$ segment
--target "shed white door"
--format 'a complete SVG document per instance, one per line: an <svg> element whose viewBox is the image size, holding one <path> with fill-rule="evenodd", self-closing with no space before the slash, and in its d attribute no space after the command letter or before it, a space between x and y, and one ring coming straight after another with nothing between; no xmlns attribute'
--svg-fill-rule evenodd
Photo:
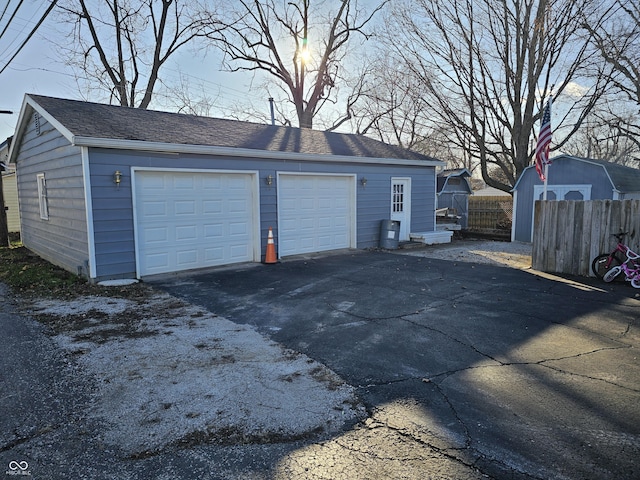
<svg viewBox="0 0 640 480"><path fill-rule="evenodd" d="M391 179L391 210L390 219L400 221L399 241L407 241L410 237L411 211L411 178L397 178L395 177Z"/></svg>
<svg viewBox="0 0 640 480"><path fill-rule="evenodd" d="M255 241L257 237L255 225L253 174L162 171L137 171L135 175L135 214L138 275L141 276L249 261L255 260Z"/></svg>
<svg viewBox="0 0 640 480"><path fill-rule="evenodd" d="M355 247L355 183L354 176L312 175L279 174L278 179L278 204L279 226L278 230L279 256L283 256Z"/></svg>

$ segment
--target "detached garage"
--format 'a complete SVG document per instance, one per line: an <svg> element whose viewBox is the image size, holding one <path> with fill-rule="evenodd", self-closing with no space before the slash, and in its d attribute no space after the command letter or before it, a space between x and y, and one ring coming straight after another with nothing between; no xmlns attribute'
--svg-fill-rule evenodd
<svg viewBox="0 0 640 480"><path fill-rule="evenodd" d="M244 262L262 262L270 227L273 231L279 257L334 250L378 247L380 220L400 219L402 241L417 233L424 237L435 232L435 170L442 162L420 154L360 136L128 108L26 94L9 156L17 165L23 244L53 263L95 281L122 278L134 278ZM397 194L399 178L402 182L402 196Z"/></svg>

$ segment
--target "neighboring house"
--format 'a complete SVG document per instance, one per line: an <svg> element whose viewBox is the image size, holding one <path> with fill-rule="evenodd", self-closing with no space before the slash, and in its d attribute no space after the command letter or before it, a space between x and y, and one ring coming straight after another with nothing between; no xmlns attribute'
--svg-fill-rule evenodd
<svg viewBox="0 0 640 480"><path fill-rule="evenodd" d="M600 160L581 158L565 155L552 158L552 164L548 167L547 186L547 200L555 200L640 199L640 170ZM533 237L533 213L535 200L542 200L544 191L544 184L540 179L533 165L525 169L513 188L514 196L514 217L512 227L512 240L527 242L531 242Z"/></svg>
<svg viewBox="0 0 640 480"><path fill-rule="evenodd" d="M25 96L9 158L17 164L23 244L51 262L96 281L135 277L243 262L260 262L265 251L269 228L273 227L279 257L313 252L379 246L381 219L401 220L400 240L408 239L412 233L435 234L435 169L444 163L432 158L362 136L267 125L121 107L31 95Z"/></svg>
<svg viewBox="0 0 640 480"><path fill-rule="evenodd" d="M10 164L8 158L9 149L11 144L11 137L0 144L0 162L7 167L1 171L2 190L6 212L8 233L20 232L20 220L18 202L16 174L15 164Z"/></svg>

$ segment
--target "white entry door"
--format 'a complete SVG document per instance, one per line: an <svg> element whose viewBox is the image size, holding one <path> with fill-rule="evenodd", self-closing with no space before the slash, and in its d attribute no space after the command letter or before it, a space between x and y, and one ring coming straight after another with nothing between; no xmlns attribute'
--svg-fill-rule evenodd
<svg viewBox="0 0 640 480"><path fill-rule="evenodd" d="M242 173L171 171L143 171L135 171L135 185L134 190L137 262L139 276L163 273L249 261L259 259L257 220L255 175Z"/></svg>
<svg viewBox="0 0 640 480"><path fill-rule="evenodd" d="M411 212L411 178L402 178L392 177L391 182L391 215L390 219L400 221L399 241L408 241L410 234Z"/></svg>
<svg viewBox="0 0 640 480"><path fill-rule="evenodd" d="M299 174L279 173L278 178L278 255L283 256L333 250L355 247L355 177L351 175L315 174Z"/></svg>

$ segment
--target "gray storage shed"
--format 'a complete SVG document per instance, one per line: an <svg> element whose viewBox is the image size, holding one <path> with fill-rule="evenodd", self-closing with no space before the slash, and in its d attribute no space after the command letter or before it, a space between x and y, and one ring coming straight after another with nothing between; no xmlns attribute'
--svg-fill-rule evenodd
<svg viewBox="0 0 640 480"><path fill-rule="evenodd" d="M459 217L458 222L462 229L466 229L468 225L469 195L473 194L469 179L472 174L465 168L460 169L452 169L444 170L437 175L437 209L447 208L452 210L454 215Z"/></svg>
<svg viewBox="0 0 640 480"><path fill-rule="evenodd" d="M121 278L132 278L242 262L260 262L265 252L269 227L273 228L279 257L313 252L378 246L380 220L389 219L401 221L400 242L418 231L427 237L435 232L436 168L444 164L436 159L362 136L267 125L91 103L26 94L9 158L17 164L23 245L51 262L96 281Z"/></svg>
<svg viewBox="0 0 640 480"><path fill-rule="evenodd" d="M553 158L548 170L547 183L547 200L587 200L610 199L616 200L631 199L640 199L640 170L600 160L576 157L567 155L561 155ZM534 201L543 199L544 184L540 179L533 165L525 169L513 188L514 196L514 214L511 237L513 241L532 242L533 236L533 220Z"/></svg>

